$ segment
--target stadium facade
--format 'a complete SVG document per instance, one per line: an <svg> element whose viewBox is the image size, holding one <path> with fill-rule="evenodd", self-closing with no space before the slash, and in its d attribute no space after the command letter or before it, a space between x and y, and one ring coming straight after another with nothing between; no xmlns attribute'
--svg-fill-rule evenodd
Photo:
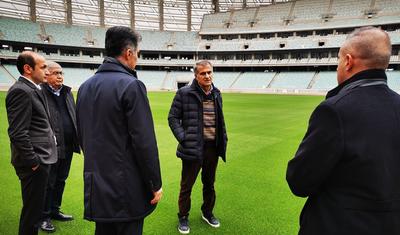
<svg viewBox="0 0 400 235"><path fill-rule="evenodd" d="M229 7L217 1L210 1L198 29L186 19L187 31L168 31L169 26L164 22L171 14L159 18L158 25L139 26L152 21L143 17L132 23L125 21L121 25L134 25L142 36L141 53L137 69L139 76L150 90L174 90L190 81L193 77L191 69L195 61L203 59L211 60L215 67L215 84L224 91L274 93L323 93L336 86L336 74L337 54L341 45L349 32L356 28L370 25L380 27L388 32L391 38L393 47L388 74L388 84L393 89L400 92L400 0L377 0L359 1L331 0L327 1L315 0L299 0L260 4L248 1L241 1ZM103 20L94 21L99 25L81 21L76 24L69 24L66 15L60 16L65 21L47 20L44 13L34 20L28 20L25 16L30 14L28 9L21 18L9 13L0 13L0 87L7 88L19 77L14 65L16 57L22 50L31 49L41 53L48 59L58 61L64 66L66 74L66 83L76 88L86 79L91 76L102 61L104 53L104 37L107 27L116 24L111 20L107 20L107 15L95 13L103 16ZM132 1L136 4L151 3L162 12L158 1ZM185 27L184 23L178 22L176 27ZM172 3L173 1L161 1L163 5ZM191 14L186 7L186 18ZM48 12L53 10L54 6L48 6ZM184 1L174 1L182 6ZM145 28L155 26L155 31ZM216 6L225 6L220 9L216 10ZM108 1L99 1L106 5ZM127 19L123 14L120 19ZM201 1L188 1L197 3Z"/></svg>

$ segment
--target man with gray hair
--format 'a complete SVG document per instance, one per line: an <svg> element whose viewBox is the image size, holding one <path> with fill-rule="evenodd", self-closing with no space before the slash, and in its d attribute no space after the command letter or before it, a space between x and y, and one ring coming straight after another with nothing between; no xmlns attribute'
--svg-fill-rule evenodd
<svg viewBox="0 0 400 235"><path fill-rule="evenodd" d="M308 129L295 156L288 164L286 179L293 193L301 197L308 197L300 217L300 229L299 234L311 235L316 234L332 235L361 234L365 235L388 234L400 234L400 146L398 142L400 138L400 95L388 88L385 70L388 66L391 53L391 43L388 34L380 29L372 27L365 27L356 30L350 34L340 49L337 71L338 86L327 93L326 99L316 108L311 116Z"/></svg>
<svg viewBox="0 0 400 235"><path fill-rule="evenodd" d="M43 92L47 99L49 105L50 119L54 127L54 131L57 139L57 145L58 161L50 167L50 171L49 180L47 188L45 205L43 219L41 226L42 231L51 232L55 231L55 228L51 222L51 220L68 221L73 219L72 215L67 215L60 211L65 184L69 174L73 153L74 152L79 153L80 151L77 135L75 103L71 90L69 86L64 85L64 74L61 66L57 63L52 61L47 61L49 73L46 84L43 87Z"/></svg>
<svg viewBox="0 0 400 235"><path fill-rule="evenodd" d="M227 137L224 118L222 108L222 99L220 91L213 84L213 68L211 62L204 60L197 63L194 69L194 74L195 78L190 86L184 87L178 90L172 103L168 118L170 128L179 143L177 149L176 156L182 159L182 168L179 201L178 200L179 210L178 216L179 220L178 229L181 234L188 234L190 230L188 217L191 205L190 195L197 176L201 168L202 174L203 192L202 219L212 227L220 227L220 222L213 214L216 197L214 186L217 165L219 156L225 161Z"/></svg>

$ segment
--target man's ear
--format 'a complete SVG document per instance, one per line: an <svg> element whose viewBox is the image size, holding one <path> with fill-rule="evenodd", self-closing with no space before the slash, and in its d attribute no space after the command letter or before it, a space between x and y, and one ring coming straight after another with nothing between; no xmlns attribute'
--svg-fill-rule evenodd
<svg viewBox="0 0 400 235"><path fill-rule="evenodd" d="M32 74L33 69L30 65L26 64L24 64L23 68L25 73L28 74Z"/></svg>
<svg viewBox="0 0 400 235"><path fill-rule="evenodd" d="M130 48L126 48L128 49L124 50L123 55L124 55L124 59L127 60L129 59L131 53L132 53Z"/></svg>
<svg viewBox="0 0 400 235"><path fill-rule="evenodd" d="M350 71L353 68L354 64L354 57L350 54L346 54L345 57L345 65L346 71Z"/></svg>

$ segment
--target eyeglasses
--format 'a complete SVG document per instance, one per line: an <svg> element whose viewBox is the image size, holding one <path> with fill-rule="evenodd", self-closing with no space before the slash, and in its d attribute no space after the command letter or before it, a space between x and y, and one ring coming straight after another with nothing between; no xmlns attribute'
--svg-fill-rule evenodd
<svg viewBox="0 0 400 235"><path fill-rule="evenodd" d="M57 75L63 76L64 74L64 72L60 71L55 71L50 74L52 75L59 76Z"/></svg>

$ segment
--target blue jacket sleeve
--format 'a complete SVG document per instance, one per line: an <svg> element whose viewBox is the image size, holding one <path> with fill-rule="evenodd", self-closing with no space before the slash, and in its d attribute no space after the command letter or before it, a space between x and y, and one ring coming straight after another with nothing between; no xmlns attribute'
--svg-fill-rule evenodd
<svg viewBox="0 0 400 235"><path fill-rule="evenodd" d="M124 93L124 98L123 96L126 119L127 118L129 134L131 138L136 160L140 168L148 187L153 191L158 191L162 185L160 168L158 150L154 128L153 120L145 86L140 80L133 80L127 87Z"/></svg>

